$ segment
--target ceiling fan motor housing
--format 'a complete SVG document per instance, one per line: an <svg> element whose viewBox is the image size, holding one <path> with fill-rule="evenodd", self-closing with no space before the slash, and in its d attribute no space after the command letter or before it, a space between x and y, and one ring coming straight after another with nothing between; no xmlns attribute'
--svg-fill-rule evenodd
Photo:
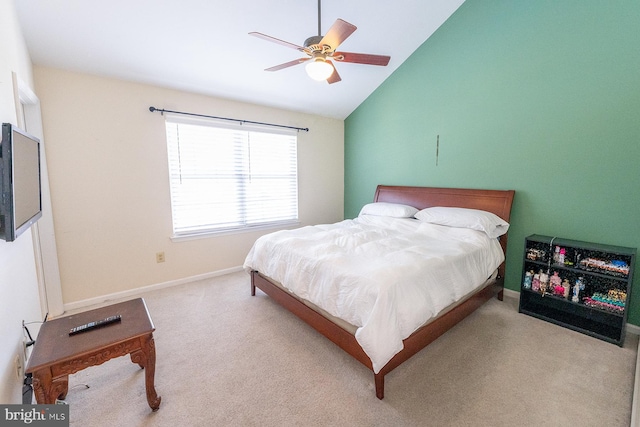
<svg viewBox="0 0 640 427"><path fill-rule="evenodd" d="M305 40L303 45L307 53L311 56L315 58L319 56L325 57L327 53L331 51L332 47L325 44L320 44L323 38L322 36L311 36Z"/></svg>
<svg viewBox="0 0 640 427"><path fill-rule="evenodd" d="M303 46L306 47L310 47L314 45L319 45L323 37L321 36L312 36L308 38L307 38L304 43Z"/></svg>

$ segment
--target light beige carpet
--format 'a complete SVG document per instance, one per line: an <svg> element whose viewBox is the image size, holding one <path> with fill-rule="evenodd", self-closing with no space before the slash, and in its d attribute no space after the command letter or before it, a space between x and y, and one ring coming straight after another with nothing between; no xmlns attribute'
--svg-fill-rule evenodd
<svg viewBox="0 0 640 427"><path fill-rule="evenodd" d="M628 334L624 348L518 313L517 300L506 298L504 302L491 300L460 324L386 377L385 400L379 401L374 394L373 373L265 295L250 296L248 274L241 272L211 279L143 294L157 329L155 333L157 355L156 388L163 401L158 412L151 413L146 401L143 371L125 356L70 376L68 399L72 426L484 426L629 426L638 337Z"/></svg>

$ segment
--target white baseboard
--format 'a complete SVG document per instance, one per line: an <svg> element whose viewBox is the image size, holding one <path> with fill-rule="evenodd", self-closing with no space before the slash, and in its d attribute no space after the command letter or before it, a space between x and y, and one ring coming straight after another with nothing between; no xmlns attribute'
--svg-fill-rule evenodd
<svg viewBox="0 0 640 427"><path fill-rule="evenodd" d="M151 291L184 284L196 281L212 278L240 271L242 271L242 266L231 268L175 280L146 286L87 299L64 304L64 312L72 311L107 302L117 300L140 296L142 294Z"/></svg>
<svg viewBox="0 0 640 427"><path fill-rule="evenodd" d="M243 267L240 266L231 268L175 280L146 286L134 289L105 295L88 299L73 302L64 305L64 312L76 310L110 301L134 297L147 292L197 281L241 271ZM504 288L504 297L515 299L519 299L520 292ZM633 325L627 323L626 327L626 331L635 335L640 335L640 326Z"/></svg>

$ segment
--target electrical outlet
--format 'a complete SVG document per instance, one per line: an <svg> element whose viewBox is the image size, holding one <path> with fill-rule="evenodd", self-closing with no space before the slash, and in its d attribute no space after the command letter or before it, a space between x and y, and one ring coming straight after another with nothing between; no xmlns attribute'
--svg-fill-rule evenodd
<svg viewBox="0 0 640 427"><path fill-rule="evenodd" d="M165 262L165 253L163 252L157 252L156 255L156 261L157 263L161 263Z"/></svg>

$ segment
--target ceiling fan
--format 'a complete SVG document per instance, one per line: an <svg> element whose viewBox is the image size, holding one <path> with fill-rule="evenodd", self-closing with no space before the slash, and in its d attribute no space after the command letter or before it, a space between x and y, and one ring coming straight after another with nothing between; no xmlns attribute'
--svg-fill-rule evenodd
<svg viewBox="0 0 640 427"><path fill-rule="evenodd" d="M335 51L339 45L345 41L358 27L338 18L325 35L321 36L321 0L318 0L318 35L307 38L302 46L291 43L257 32L250 32L249 34L305 53L307 56L265 69L265 71L276 71L307 62L306 69L308 75L312 78L319 81L325 80L330 84L339 82L341 79L332 61L345 62L370 65L386 66L390 60L389 56Z"/></svg>

